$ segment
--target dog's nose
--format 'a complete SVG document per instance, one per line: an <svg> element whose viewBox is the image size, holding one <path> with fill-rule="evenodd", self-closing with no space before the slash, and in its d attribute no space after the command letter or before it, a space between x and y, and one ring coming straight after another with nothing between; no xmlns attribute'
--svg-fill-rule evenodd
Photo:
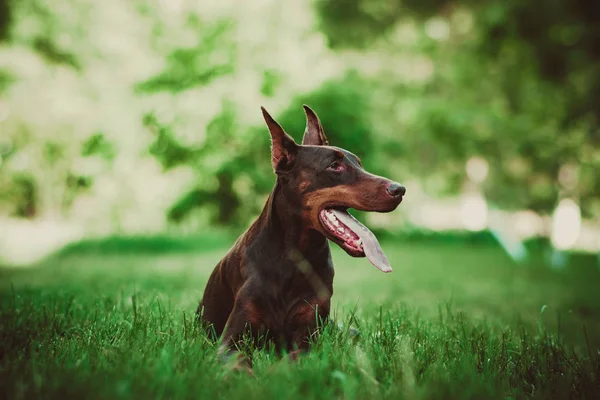
<svg viewBox="0 0 600 400"><path fill-rule="evenodd" d="M394 197L399 197L403 196L406 192L406 188L400 184L396 182L392 182L387 186L387 190L388 194Z"/></svg>

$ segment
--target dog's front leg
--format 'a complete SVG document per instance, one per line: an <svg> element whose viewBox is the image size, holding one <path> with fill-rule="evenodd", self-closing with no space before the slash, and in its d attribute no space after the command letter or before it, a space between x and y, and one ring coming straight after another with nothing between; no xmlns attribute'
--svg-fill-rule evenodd
<svg viewBox="0 0 600 400"><path fill-rule="evenodd" d="M251 334L252 328L249 322L248 314L241 304L241 302L236 302L227 322L222 336L223 340L218 352L218 356L224 363L235 371L245 371L253 375L251 360L245 355L240 352L238 347L243 338L245 332Z"/></svg>

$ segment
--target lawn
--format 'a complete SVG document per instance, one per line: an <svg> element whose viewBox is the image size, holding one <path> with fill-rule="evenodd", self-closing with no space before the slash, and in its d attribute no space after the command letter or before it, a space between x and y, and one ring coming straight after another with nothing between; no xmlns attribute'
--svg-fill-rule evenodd
<svg viewBox="0 0 600 400"><path fill-rule="evenodd" d="M523 265L513 263L498 247L484 243L452 243L388 240L382 243L395 272L382 275L365 259L352 259L335 247L336 274L333 305L337 325L327 327L311 353L292 365L282 361L268 350L254 350L255 377L226 374L216 360L216 348L195 325L193 315L209 273L227 249L227 243L213 238L197 249L187 245L154 246L152 242L128 248L113 240L112 247L77 246L29 269L0 269L0 391L6 399L36 398L139 399L156 398L230 399L345 398L471 399L492 398L600 398L600 270L588 257L572 257L569 267L559 271L546 268L537 256ZM349 325L360 330L357 338L348 333Z"/></svg>

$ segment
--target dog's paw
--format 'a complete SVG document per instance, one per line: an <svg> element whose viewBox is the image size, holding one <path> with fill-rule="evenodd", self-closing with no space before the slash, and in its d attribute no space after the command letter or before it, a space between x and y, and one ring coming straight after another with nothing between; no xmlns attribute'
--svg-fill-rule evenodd
<svg viewBox="0 0 600 400"><path fill-rule="evenodd" d="M286 355L287 360L291 362L295 362L299 360L299 359L302 355L307 353L307 351L305 350L299 349L301 350L295 350L287 354L287 357Z"/></svg>
<svg viewBox="0 0 600 400"><path fill-rule="evenodd" d="M230 354L221 358L224 363L226 376L232 373L239 374L245 374L250 376L254 376L254 374L251 361L248 357L241 353L230 353Z"/></svg>
<svg viewBox="0 0 600 400"><path fill-rule="evenodd" d="M251 366L250 366L246 364L237 364L230 367L229 370L230 371L234 373L244 374L250 376L254 377L254 372Z"/></svg>

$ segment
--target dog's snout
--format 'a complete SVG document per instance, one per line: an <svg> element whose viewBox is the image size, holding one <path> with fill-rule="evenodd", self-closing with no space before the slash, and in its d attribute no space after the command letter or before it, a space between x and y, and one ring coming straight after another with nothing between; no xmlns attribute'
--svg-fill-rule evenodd
<svg viewBox="0 0 600 400"><path fill-rule="evenodd" d="M395 197L399 197L403 196L406 192L406 188L400 184L396 182L391 182L387 187L387 193L392 196Z"/></svg>

